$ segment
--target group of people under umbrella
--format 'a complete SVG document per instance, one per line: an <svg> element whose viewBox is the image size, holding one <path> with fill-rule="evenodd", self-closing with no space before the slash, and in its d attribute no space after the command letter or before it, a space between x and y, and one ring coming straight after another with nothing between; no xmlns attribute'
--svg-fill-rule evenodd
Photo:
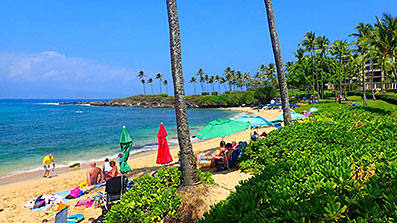
<svg viewBox="0 0 397 223"><path fill-rule="evenodd" d="M217 119L208 123L195 134L192 136L201 139L222 138L246 130L251 127L252 128L270 126L277 127L283 120L283 114L281 114L273 120L271 122L257 115L248 114L240 117L235 120L223 118ZM167 136L167 132L162 122L157 135L158 139L158 150L156 163L164 165L173 161L166 138ZM132 140L125 126L123 126L120 142L122 154L120 165L120 172L125 173L131 171L131 169L127 163L132 145ZM310 108L310 110L301 113L291 112L292 120L301 120L306 118L319 109L316 108Z"/></svg>

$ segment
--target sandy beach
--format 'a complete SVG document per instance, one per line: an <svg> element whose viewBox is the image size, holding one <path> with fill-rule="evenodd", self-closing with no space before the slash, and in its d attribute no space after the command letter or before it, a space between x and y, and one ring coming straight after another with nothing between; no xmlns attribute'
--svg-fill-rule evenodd
<svg viewBox="0 0 397 223"><path fill-rule="evenodd" d="M77 169L70 171L55 170L51 174L56 176L49 178L35 177L24 175L19 175L14 177L14 182L6 184L0 185L0 222L41 222L45 219L51 219L51 215L45 216L43 211L32 210L24 208L24 204L30 200L36 198L40 195L50 194L72 189L76 187L85 180L85 172L86 166L83 166ZM133 154L128 161L132 169L132 179L154 171L162 166L155 164L156 156L156 151L149 151L138 154ZM250 174L240 172L239 170L232 170L230 171L223 171L219 173L214 173L213 177L218 184L227 190L232 191L239 181L250 177ZM69 215L76 214L84 214L86 219L82 222L91 222L87 219L96 218L101 214L101 209L97 209L82 207L74 207L78 200L86 199L87 197L96 195L95 191L76 199L70 200L65 204L70 205ZM208 140L199 142L193 145L194 152L197 156L212 153L216 151L220 141L220 137ZM262 110L258 111L250 108L226 108L231 110L259 115L270 121L282 113L278 110ZM249 130L225 137L225 142L238 141L249 141ZM177 161L178 147L172 147L171 152L174 161ZM264 131L269 132L276 128L271 127L264 127L258 130L260 134ZM198 166L206 168L210 163L205 163ZM226 192L223 199L229 194ZM102 166L102 162L96 165Z"/></svg>

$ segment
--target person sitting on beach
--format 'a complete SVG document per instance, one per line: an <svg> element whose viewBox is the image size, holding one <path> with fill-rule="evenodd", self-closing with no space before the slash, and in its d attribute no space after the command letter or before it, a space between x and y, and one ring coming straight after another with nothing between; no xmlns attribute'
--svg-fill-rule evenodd
<svg viewBox="0 0 397 223"><path fill-rule="evenodd" d="M264 138L267 137L267 133L264 131L260 136L260 138Z"/></svg>
<svg viewBox="0 0 397 223"><path fill-rule="evenodd" d="M306 115L307 111L305 110L303 110L301 114L304 115Z"/></svg>
<svg viewBox="0 0 397 223"><path fill-rule="evenodd" d="M43 162L43 164L42 164L45 170L44 175L43 173L43 177L49 177L50 169L51 162L53 162L53 168L55 168L55 162L52 154L48 154L48 155L44 157Z"/></svg>
<svg viewBox="0 0 397 223"><path fill-rule="evenodd" d="M98 167L96 167L96 162L92 162L90 163L90 167L91 168L87 169L86 176L87 179L86 180L89 186L94 185L100 183L104 182L103 181L104 176L101 169ZM99 175L99 179L98 177Z"/></svg>
<svg viewBox="0 0 397 223"><path fill-rule="evenodd" d="M103 173L103 174L107 174L106 173L111 171L112 169L110 165L108 157L107 159L106 157L105 162L102 167Z"/></svg>
<svg viewBox="0 0 397 223"><path fill-rule="evenodd" d="M255 142L256 141L261 137L259 135L255 130L254 133L251 137L251 140Z"/></svg>
<svg viewBox="0 0 397 223"><path fill-rule="evenodd" d="M226 145L225 141L221 141L220 143L220 147L219 152L214 158L212 158L211 162L210 167L214 167L215 165L215 161L216 159L220 159L225 150L225 143Z"/></svg>
<svg viewBox="0 0 397 223"><path fill-rule="evenodd" d="M112 178L117 176L118 174L117 165L116 167L116 162L114 161L110 161L109 163L111 168L113 168L108 172L106 172L105 176L105 180L107 181Z"/></svg>
<svg viewBox="0 0 397 223"><path fill-rule="evenodd" d="M234 151L237 145L236 141L232 141L232 148Z"/></svg>

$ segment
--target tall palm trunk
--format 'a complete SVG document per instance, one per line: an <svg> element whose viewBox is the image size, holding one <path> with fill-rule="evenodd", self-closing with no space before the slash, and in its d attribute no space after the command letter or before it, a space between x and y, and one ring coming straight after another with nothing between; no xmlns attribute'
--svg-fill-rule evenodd
<svg viewBox="0 0 397 223"><path fill-rule="evenodd" d="M292 124L290 109L288 98L288 91L286 83L284 69L284 65L282 57L281 50L278 38L273 9L272 6L271 0L264 0L267 12L267 16L269 28L272 44L273 51L276 64L279 82L280 92L282 103L283 114L284 120L284 125L286 126Z"/></svg>
<svg viewBox="0 0 397 223"><path fill-rule="evenodd" d="M143 82L144 95L146 95L146 93L145 84Z"/></svg>
<svg viewBox="0 0 397 223"><path fill-rule="evenodd" d="M153 96L153 84L151 84L151 93Z"/></svg>
<svg viewBox="0 0 397 223"><path fill-rule="evenodd" d="M323 66L323 60L321 60L321 65L322 69L321 76L321 89L320 87L321 99L325 98L324 97L324 84L323 71L325 70Z"/></svg>
<svg viewBox="0 0 397 223"><path fill-rule="evenodd" d="M335 103L337 103L337 99L336 84L334 78L334 76L330 67L329 62L327 58L325 58L327 66L329 72L331 77L331 81L334 89Z"/></svg>
<svg viewBox="0 0 397 223"><path fill-rule="evenodd" d="M384 57L382 57L381 62L381 67L382 65L381 72L381 92L383 95L384 91L384 81L385 65L385 61Z"/></svg>
<svg viewBox="0 0 397 223"><path fill-rule="evenodd" d="M314 102L315 90L315 77L314 73L315 75L314 66L314 58L312 52L309 54L311 54L312 62L312 87L313 95L312 102Z"/></svg>
<svg viewBox="0 0 397 223"><path fill-rule="evenodd" d="M346 82L347 78L345 77L347 76L346 73L346 68L345 64L342 65L344 77L344 89L343 87L344 91L344 100L348 99L347 98L347 88L346 84L347 86Z"/></svg>
<svg viewBox="0 0 397 223"><path fill-rule="evenodd" d="M159 79L160 93L161 95L162 93L162 86L161 88L162 84L162 80L160 79Z"/></svg>
<svg viewBox="0 0 397 223"><path fill-rule="evenodd" d="M363 105L366 106L367 106L366 94L365 81L365 60L363 60L362 71L362 76L363 92Z"/></svg>
<svg viewBox="0 0 397 223"><path fill-rule="evenodd" d="M199 182L199 178L197 170L196 160L194 156L188 127L188 120L186 108L187 108L186 104L182 69L181 52L181 47L179 25L177 10L176 0L166 0L167 6L170 35L171 64L174 87L175 104L177 127L179 145L182 164L181 164L183 176L183 185L191 185Z"/></svg>
<svg viewBox="0 0 397 223"><path fill-rule="evenodd" d="M194 87L194 94L196 94L196 90L195 83L193 83Z"/></svg>
<svg viewBox="0 0 397 223"><path fill-rule="evenodd" d="M340 60L339 67L339 94L340 96L342 91L341 82L341 73L342 63L342 59L343 58L339 57L339 62Z"/></svg>
<svg viewBox="0 0 397 223"><path fill-rule="evenodd" d="M373 100L375 101L376 99L374 92L374 80L373 82L374 76L374 70L373 59L371 59L371 91Z"/></svg>
<svg viewBox="0 0 397 223"><path fill-rule="evenodd" d="M317 67L316 60L316 55L314 52L314 65L315 75L316 83L317 99L321 98L320 97L319 92L318 77Z"/></svg>

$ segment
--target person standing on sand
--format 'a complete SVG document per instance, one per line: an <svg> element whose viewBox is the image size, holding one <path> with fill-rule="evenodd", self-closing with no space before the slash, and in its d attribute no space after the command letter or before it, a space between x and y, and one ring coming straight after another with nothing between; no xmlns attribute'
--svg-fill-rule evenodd
<svg viewBox="0 0 397 223"><path fill-rule="evenodd" d="M86 176L87 179L86 180L89 186L104 182L103 181L104 177L104 176L101 169L98 167L96 167L96 162L92 162L90 163L90 167L91 168L87 169ZM99 175L99 180L98 178Z"/></svg>
<svg viewBox="0 0 397 223"><path fill-rule="evenodd" d="M48 155L44 157L43 162L43 164L42 164L45 170L44 175L43 173L43 177L49 177L50 169L51 169L50 166L52 161L53 163L53 171L55 168L55 162L52 154L48 154Z"/></svg>

